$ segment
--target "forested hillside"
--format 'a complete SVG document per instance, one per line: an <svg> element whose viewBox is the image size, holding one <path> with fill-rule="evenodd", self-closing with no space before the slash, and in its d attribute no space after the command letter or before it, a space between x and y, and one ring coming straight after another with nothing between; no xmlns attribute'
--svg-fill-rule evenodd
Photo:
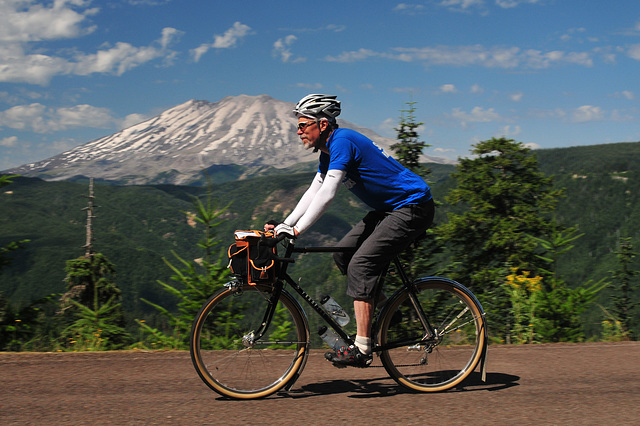
<svg viewBox="0 0 640 426"><path fill-rule="evenodd" d="M140 301L141 297L169 306L173 300L157 285L157 280L167 280L171 273L161 258L172 258L172 250L189 260L200 256L196 243L201 237L201 231L190 218L193 197L206 197L209 191L221 208L227 206L225 221L218 229L221 250L231 244L233 230L260 227L267 219L282 219L302 194L313 174L314 165L310 164L289 173L216 184L209 187L163 186L114 186L98 185L95 190L97 213L95 220L95 250L107 256L116 267L116 283L123 292L123 307L129 320L146 316L153 310ZM566 226L577 225L584 236L575 241L575 248L561 257L560 272L571 286L609 276L616 265L615 252L619 237L631 237L636 249L640 249L640 178L640 142L536 151L540 167L546 175L554 175L556 187L565 188L565 197L561 199L557 209L557 221ZM86 182L50 182L29 178L18 178L0 194L0 248L11 241L30 239L23 249L12 253L13 264L0 273L0 290L13 304L20 305L47 295L64 291L65 261L84 254L86 212L82 210L87 204L88 186ZM329 211L312 229L300 239L299 244L318 245L337 239L363 215L364 207L346 191L341 191ZM327 256L303 257L296 265L296 272L305 277L307 285L317 286L316 293L327 290L341 299L343 290ZM437 200L445 204L438 209L437 223L447 219L445 195L455 183L449 177L455 166L430 164L432 189ZM599 328L600 312L595 308L588 316L589 327L593 332ZM600 297L600 304L607 306L609 294L606 290ZM334 276L328 285L324 285L329 274ZM640 269L637 258L635 268Z"/></svg>
<svg viewBox="0 0 640 426"><path fill-rule="evenodd" d="M557 211L557 220L565 226L578 226L583 236L575 242L575 248L562 255L559 272L573 285L610 276L618 266L615 252L620 238L630 237L636 252L640 252L640 143L621 143L536 151L539 161L540 168L545 174L554 176L556 186L565 189L565 197L561 199ZM594 309L587 324L588 330L599 328L598 320L601 310ZM609 306L611 290L611 286L603 291L599 299L601 304ZM636 258L634 264L635 270L640 270L640 259Z"/></svg>

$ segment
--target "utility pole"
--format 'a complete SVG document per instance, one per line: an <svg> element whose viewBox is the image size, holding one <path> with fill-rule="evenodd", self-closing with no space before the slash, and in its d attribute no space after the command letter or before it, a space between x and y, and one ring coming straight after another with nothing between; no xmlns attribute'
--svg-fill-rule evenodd
<svg viewBox="0 0 640 426"><path fill-rule="evenodd" d="M84 196L89 199L88 203L88 207L81 209L87 211L86 236L86 244L82 247L86 249L84 257L88 259L92 257L94 253L93 248L93 240L92 219L95 218L94 211L94 182L93 178L90 178L89 189L89 196Z"/></svg>

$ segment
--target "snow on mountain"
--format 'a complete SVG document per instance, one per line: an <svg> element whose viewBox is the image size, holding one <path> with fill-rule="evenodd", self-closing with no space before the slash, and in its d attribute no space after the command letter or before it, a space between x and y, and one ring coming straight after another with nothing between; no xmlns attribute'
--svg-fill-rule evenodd
<svg viewBox="0 0 640 426"><path fill-rule="evenodd" d="M155 117L103 138L90 142L48 159L12 169L7 172L53 180L66 180L78 175L135 184L156 183L186 184L199 178L204 169L222 165L238 165L252 168L268 166L282 168L317 159L318 154L305 150L296 133L296 121L291 112L295 104L276 100L266 95L256 96L241 95L234 97L227 97L215 103L204 101L192 100L167 110ZM341 126L360 131L387 150L395 140L382 137L367 129L360 128L344 121L340 121Z"/></svg>

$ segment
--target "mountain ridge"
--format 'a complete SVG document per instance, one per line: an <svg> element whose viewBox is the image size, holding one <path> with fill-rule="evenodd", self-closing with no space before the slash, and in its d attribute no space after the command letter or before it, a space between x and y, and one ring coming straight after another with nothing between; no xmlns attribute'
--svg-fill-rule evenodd
<svg viewBox="0 0 640 426"><path fill-rule="evenodd" d="M305 150L296 133L296 124L292 114L293 103L277 100L267 95L252 96L240 95L226 97L215 103L193 99L168 109L156 116L115 133L84 144L45 160L20 166L5 172L51 180L69 180L82 176L128 184L162 183L167 184L190 184L201 180L203 171L210 171L218 166L240 166L247 169L275 168L280 169L316 160L318 156L311 151ZM343 120L339 120L340 126L356 130L364 134L388 151L395 140L383 137L368 129L363 128ZM428 162L446 163L447 159L425 158Z"/></svg>

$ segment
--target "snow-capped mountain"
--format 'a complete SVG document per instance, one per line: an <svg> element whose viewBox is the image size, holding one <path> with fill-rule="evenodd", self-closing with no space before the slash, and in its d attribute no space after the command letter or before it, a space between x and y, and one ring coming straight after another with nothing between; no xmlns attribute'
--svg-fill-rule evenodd
<svg viewBox="0 0 640 426"><path fill-rule="evenodd" d="M256 96L227 97L214 104L206 101L192 100L165 111L157 116L109 136L90 142L48 159L16 168L7 172L53 180L64 180L79 176L83 176L135 184L156 183L187 184L199 178L203 170L222 165L238 165L253 168L268 166L282 168L317 159L318 154L305 150L296 133L296 121L291 112L295 104L276 100L266 95ZM357 130L371 138L387 150L395 140L382 137L369 130L360 128L344 121L340 121L340 126Z"/></svg>

